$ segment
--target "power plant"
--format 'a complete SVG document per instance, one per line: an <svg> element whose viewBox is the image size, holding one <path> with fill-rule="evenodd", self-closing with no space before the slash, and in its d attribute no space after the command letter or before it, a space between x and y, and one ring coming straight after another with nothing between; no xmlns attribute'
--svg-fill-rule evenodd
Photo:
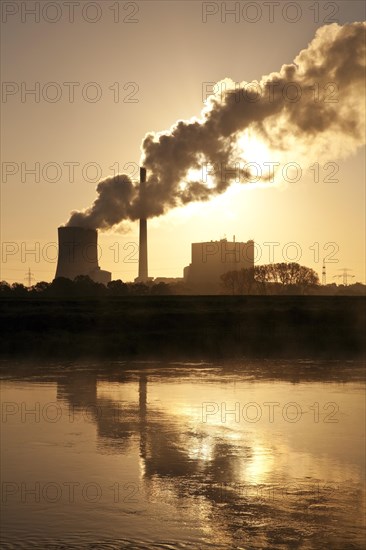
<svg viewBox="0 0 366 550"><path fill-rule="evenodd" d="M111 273L100 268L98 262L98 234L96 229L92 229L76 226L64 226L58 228L58 239L59 243L58 254L58 260L55 278L64 277L72 280L79 275L84 275L90 277L93 281L107 285L111 280ZM139 225L139 259L138 276L134 282L147 282L152 279L148 277L147 229L147 221L146 217L141 217ZM143 200L146 187L146 168L140 167L140 196Z"/></svg>
<svg viewBox="0 0 366 550"><path fill-rule="evenodd" d="M88 229L81 227L67 227L58 227L58 240L59 244L58 255L58 260L55 278L64 277L72 280L79 275L84 275L90 277L93 281L107 285L106 284L111 281L111 272L101 270L98 264L98 246L97 239L98 237L96 229Z"/></svg>
<svg viewBox="0 0 366 550"><path fill-rule="evenodd" d="M220 240L200 243L192 243L192 257L191 264L184 269L183 278L166 278L162 277L155 279L155 283L162 282L172 283L177 282L184 282L188 284L194 292L204 292L211 291L215 293L220 291L221 275L229 271L254 268L254 241L250 240L246 242L235 242L235 235L232 242L228 242L226 238ZM147 221L145 217L140 219L139 224L139 255L138 276L134 281L145 283L153 280L148 274L147 226ZM146 189L146 169L140 166L140 195L143 200Z"/></svg>
<svg viewBox="0 0 366 550"><path fill-rule="evenodd" d="M229 271L237 271L243 269L250 269L254 267L254 241L236 242L234 236L232 242L228 242L226 238L216 241L192 243L192 253L190 265L184 268L183 278L172 278L160 277L154 280L148 273L147 222L146 215L142 214L139 223L139 253L138 276L133 280L137 283L160 282L173 283L184 282L193 293L204 293L211 292L215 294L220 291L221 276ZM55 278L64 277L72 280L79 275L89 276L93 281L107 285L111 280L111 273L100 268L98 262L98 235L97 230L76 226L64 226L58 228L59 247L57 268ZM140 167L140 186L139 190L141 202L142 212L146 201L146 171L145 167Z"/></svg>
<svg viewBox="0 0 366 550"><path fill-rule="evenodd" d="M220 290L220 279L222 275L230 271L238 271L242 269L250 269L254 267L254 241L250 240L246 242L235 242L235 235L232 242L228 242L226 238L216 241L196 243L192 243L192 256L191 264L184 268L184 282L197 292L205 292L210 291L215 293Z"/></svg>

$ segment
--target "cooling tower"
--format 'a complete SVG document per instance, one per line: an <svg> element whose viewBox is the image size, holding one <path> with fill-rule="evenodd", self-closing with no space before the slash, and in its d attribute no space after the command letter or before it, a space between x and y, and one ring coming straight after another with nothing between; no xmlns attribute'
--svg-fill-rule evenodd
<svg viewBox="0 0 366 550"><path fill-rule="evenodd" d="M106 285L111 279L111 273L106 271L101 270L98 264L98 254L97 231L93 229L87 229L79 227L58 227L59 248L58 253L58 263L55 278L62 277L73 279L79 275L86 275L96 282L100 282Z"/></svg>
<svg viewBox="0 0 366 550"><path fill-rule="evenodd" d="M144 282L148 281L148 264L147 241L147 221L145 218L141 218L139 224L139 261L138 276L136 280L140 282ZM140 169L140 192L141 196L144 194L146 186L146 169L142 167Z"/></svg>

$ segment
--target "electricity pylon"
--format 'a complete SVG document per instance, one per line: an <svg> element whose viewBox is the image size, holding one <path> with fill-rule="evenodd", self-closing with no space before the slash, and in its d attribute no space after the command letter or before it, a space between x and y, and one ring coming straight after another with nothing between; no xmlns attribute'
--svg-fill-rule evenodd
<svg viewBox="0 0 366 550"><path fill-rule="evenodd" d="M29 287L31 287L32 282L34 279L33 272L32 274L30 268L29 268L27 273L25 279L26 280L28 284L26 285Z"/></svg>
<svg viewBox="0 0 366 550"><path fill-rule="evenodd" d="M349 272L353 270L352 269L346 268L340 268L339 271L340 269L343 273L339 275L335 275L334 278L343 278L343 283L346 287L348 284L348 279L350 278L354 278L355 276L350 274Z"/></svg>

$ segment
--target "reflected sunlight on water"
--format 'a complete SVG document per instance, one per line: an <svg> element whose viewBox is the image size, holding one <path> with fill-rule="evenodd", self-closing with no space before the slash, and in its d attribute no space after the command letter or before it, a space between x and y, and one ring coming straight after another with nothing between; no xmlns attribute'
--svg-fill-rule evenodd
<svg viewBox="0 0 366 550"><path fill-rule="evenodd" d="M363 548L365 544L364 523L364 381L360 377L361 365L356 363L265 363L220 365L196 364L112 363L108 365L14 365L2 363L2 454L3 548L170 548L174 549L245 548L290 548L317 549Z"/></svg>

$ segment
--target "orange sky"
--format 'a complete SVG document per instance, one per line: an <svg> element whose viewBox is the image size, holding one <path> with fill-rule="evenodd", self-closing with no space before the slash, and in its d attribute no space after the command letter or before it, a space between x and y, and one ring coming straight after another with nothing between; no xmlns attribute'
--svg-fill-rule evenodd
<svg viewBox="0 0 366 550"><path fill-rule="evenodd" d="M202 10L207 9L202 2L132 2L130 7L120 1L119 23L113 20L118 14L110 9L116 2L99 2L100 20L93 23L84 20L96 16L91 9L83 15L75 7L74 24L68 21L69 14L61 10L61 19L53 24L44 19L57 17L51 10L40 16L40 22L34 22L34 17L21 12L21 1L17 14L3 14L2 35L2 79L8 92L2 101L2 151L1 218L2 262L0 279L23 282L29 266L37 281L52 281L55 271L55 246L58 226L66 222L71 210L88 207L95 198L96 179L133 167L139 162L141 141L147 132L167 130L176 120L200 115L204 84L228 77L237 82L258 79L288 63L310 42L317 28L331 16L320 1L319 16L309 8L315 2L300 1L302 14L298 22L286 21L283 12L289 2L282 2L272 24L264 8L259 21L253 23L227 15L226 20L220 10L203 21ZM191 204L149 221L149 271L151 276L182 276L183 267L190 263L190 243L235 236L237 240L254 239L263 253L258 263L269 263L270 242L275 244L273 261L290 261L288 243L296 242L301 251L299 262L313 268L320 274L322 258L327 257L328 283L345 267L352 269L354 280L365 282L365 198L364 153L362 149L347 159L329 158L327 162L337 164L336 182L326 182L333 168L322 159L317 183L311 168L318 158L301 159L302 177L297 183L283 182L280 177L276 186L234 185L229 191L207 203ZM101 234L99 240L102 252L100 267L112 271L112 277L131 281L137 274L137 223L133 223L130 232ZM333 2L339 8L335 18L341 23L365 20L364 2ZM39 86L39 102L24 91ZM287 152L286 162L300 162L295 152ZM29 171L39 162L39 182ZM74 102L70 102L70 82L74 82ZM53 102L53 94L61 92L60 100ZM99 101L93 102L95 92L101 94ZM71 165L74 169L74 181L70 181ZM219 9L221 2L211 4Z"/></svg>

